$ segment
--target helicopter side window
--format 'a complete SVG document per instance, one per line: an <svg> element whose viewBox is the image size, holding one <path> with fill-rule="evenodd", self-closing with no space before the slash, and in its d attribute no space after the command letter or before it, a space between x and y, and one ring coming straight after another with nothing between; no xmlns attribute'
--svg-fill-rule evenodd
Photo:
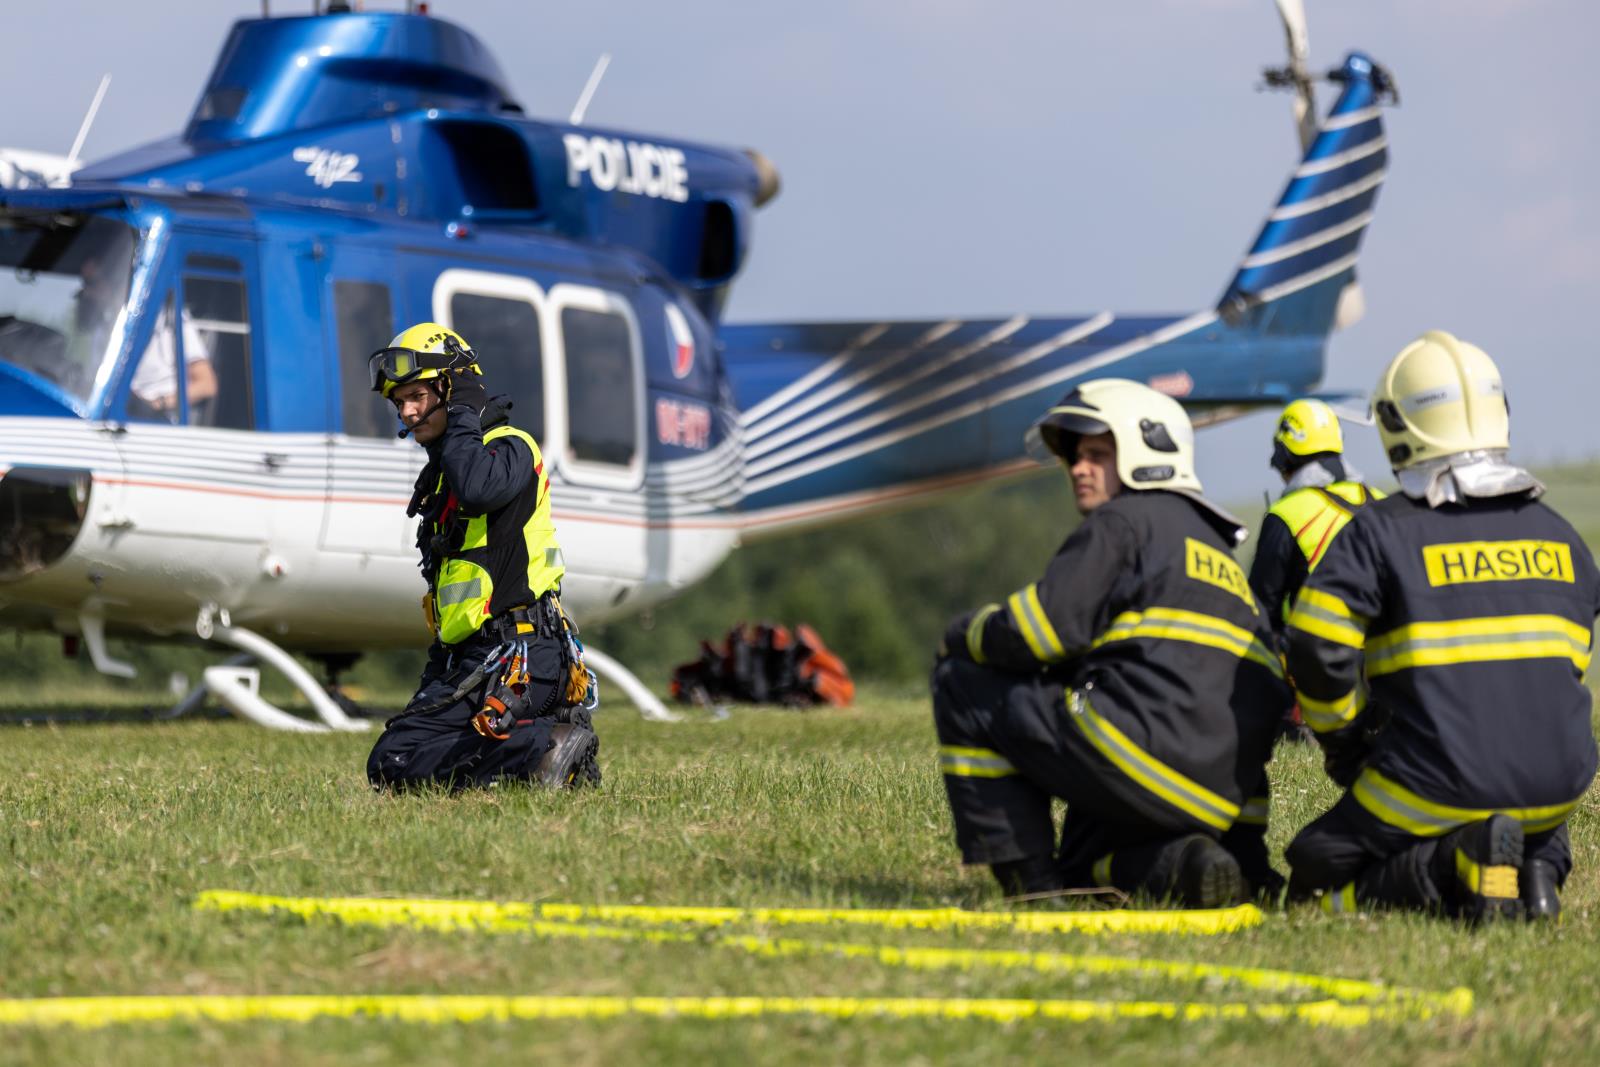
<svg viewBox="0 0 1600 1067"><path fill-rule="evenodd" d="M249 431L255 426L247 295L244 281L187 273L183 279L184 303L184 353L191 424ZM191 257L190 265L240 270L237 261L217 256ZM192 335L204 349L200 360L189 351Z"/></svg>
<svg viewBox="0 0 1600 1067"><path fill-rule="evenodd" d="M372 390L368 373L368 358L373 350L395 331L389 286L377 283L337 280L332 285L337 334L339 375L342 394L342 427L345 434L356 437L393 439L397 426L395 412L390 403Z"/></svg>
<svg viewBox="0 0 1600 1067"><path fill-rule="evenodd" d="M512 423L540 442L544 440L545 429L543 395L543 358L538 310L526 300L492 296L469 292L455 292L450 299L450 325L472 346L484 369L491 393L506 392L513 400Z"/></svg>
<svg viewBox="0 0 1600 1067"><path fill-rule="evenodd" d="M569 306L561 311L561 324L565 347L568 412L568 436L572 457L577 461L626 466L631 464L638 449L638 433L635 414L637 404L632 335L627 318L616 312Z"/></svg>

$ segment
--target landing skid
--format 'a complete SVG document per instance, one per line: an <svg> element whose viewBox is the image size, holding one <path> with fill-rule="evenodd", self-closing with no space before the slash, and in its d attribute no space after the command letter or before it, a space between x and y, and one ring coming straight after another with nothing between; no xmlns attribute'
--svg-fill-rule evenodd
<svg viewBox="0 0 1600 1067"><path fill-rule="evenodd" d="M209 694L233 713L267 728L294 732L365 731L371 723L350 717L289 654L261 635L247 629L214 622L210 613L203 612L195 627L201 638L233 646L241 652L223 664L204 669L201 683L168 712L169 719L196 711ZM636 675L618 661L595 648L584 647L585 662L600 677L616 687L649 721L678 722L684 717L667 709ZM260 696L258 662L276 668L310 703L321 722L314 722L282 710Z"/></svg>
<svg viewBox="0 0 1600 1067"><path fill-rule="evenodd" d="M618 661L589 645L585 645L583 653L584 661L597 675L618 688L634 705L645 720L667 722L681 721L683 717L668 710L662 702L627 668Z"/></svg>
<svg viewBox="0 0 1600 1067"><path fill-rule="evenodd" d="M195 710L208 694L236 715L271 729L300 733L361 732L370 728L370 722L351 718L289 654L269 640L248 629L213 622L211 612L202 612L195 628L200 637L239 649L241 654L203 671L201 684L194 689L168 713L173 718ZM277 669L309 702L321 722L312 721L286 712L263 698L259 691L260 669L250 664L260 662Z"/></svg>

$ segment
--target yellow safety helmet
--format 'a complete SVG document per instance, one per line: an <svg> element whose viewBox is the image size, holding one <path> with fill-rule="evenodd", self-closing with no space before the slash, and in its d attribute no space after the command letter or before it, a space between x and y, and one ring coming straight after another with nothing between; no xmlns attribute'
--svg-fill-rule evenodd
<svg viewBox="0 0 1600 1067"><path fill-rule="evenodd" d="M466 368L481 375L482 371L471 348L461 336L443 325L432 322L423 322L410 327L394 337L388 346L375 352L369 359L373 390L388 398L395 387L412 382L439 378L447 370Z"/></svg>
<svg viewBox="0 0 1600 1067"><path fill-rule="evenodd" d="M1274 445L1271 465L1281 472L1290 471L1301 465L1306 458L1323 454L1343 454L1342 432L1337 415L1327 403L1314 399L1300 399L1289 404L1281 413L1273 439Z"/></svg>
<svg viewBox="0 0 1600 1067"><path fill-rule="evenodd" d="M1392 467L1398 470L1426 460L1474 450L1506 449L1509 445L1509 415L1502 380L1496 365L1484 351L1443 331L1431 330L1401 349L1381 375L1373 396L1373 412Z"/></svg>
<svg viewBox="0 0 1600 1067"><path fill-rule="evenodd" d="M1079 437L1110 432L1116 441L1118 476L1125 490L1167 489L1203 491L1194 468L1194 431L1187 413L1176 400L1143 384L1123 379L1101 379L1082 383L1041 418L1029 433L1065 464L1072 464Z"/></svg>

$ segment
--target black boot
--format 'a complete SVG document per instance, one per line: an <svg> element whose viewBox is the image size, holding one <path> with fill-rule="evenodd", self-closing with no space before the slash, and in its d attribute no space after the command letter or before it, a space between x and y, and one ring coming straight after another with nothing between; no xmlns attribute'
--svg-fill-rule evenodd
<svg viewBox="0 0 1600 1067"><path fill-rule="evenodd" d="M1170 892L1173 899L1184 907L1206 909L1232 906L1244 900L1246 893L1245 881L1237 860L1215 840L1203 835L1193 835L1183 840L1176 864Z"/></svg>
<svg viewBox="0 0 1600 1067"><path fill-rule="evenodd" d="M1058 892L1064 888L1064 883L1052 856L1033 856L1017 860L991 864L991 870L1006 897L1017 897Z"/></svg>
<svg viewBox="0 0 1600 1067"><path fill-rule="evenodd" d="M1530 860L1523 865L1519 873L1520 894L1526 917L1529 921L1556 921L1560 914L1559 881L1554 865L1542 860Z"/></svg>
<svg viewBox="0 0 1600 1067"><path fill-rule="evenodd" d="M1523 914L1523 904L1519 891L1518 869L1522 866L1524 838L1521 824L1508 816L1497 814L1488 819L1459 829L1439 841L1433 858L1432 876L1454 914L1471 924L1501 918L1520 918Z"/></svg>
<svg viewBox="0 0 1600 1067"><path fill-rule="evenodd" d="M552 728L553 744L541 759L533 775L535 782L550 788L566 788L589 784L599 784L600 774L597 759L599 741L593 731L578 725L563 723Z"/></svg>

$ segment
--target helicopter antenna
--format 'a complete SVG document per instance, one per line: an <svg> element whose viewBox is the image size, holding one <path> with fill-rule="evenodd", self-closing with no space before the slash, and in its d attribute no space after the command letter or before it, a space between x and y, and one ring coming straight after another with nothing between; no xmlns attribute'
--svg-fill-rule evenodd
<svg viewBox="0 0 1600 1067"><path fill-rule="evenodd" d="M611 58L610 53L602 53L599 58L568 120L571 125L581 125L587 109L597 88L609 65Z"/></svg>
<svg viewBox="0 0 1600 1067"><path fill-rule="evenodd" d="M67 158L67 167L69 172L76 163L90 128L110 84L112 74L106 73L102 78L92 102L80 126Z"/></svg>

